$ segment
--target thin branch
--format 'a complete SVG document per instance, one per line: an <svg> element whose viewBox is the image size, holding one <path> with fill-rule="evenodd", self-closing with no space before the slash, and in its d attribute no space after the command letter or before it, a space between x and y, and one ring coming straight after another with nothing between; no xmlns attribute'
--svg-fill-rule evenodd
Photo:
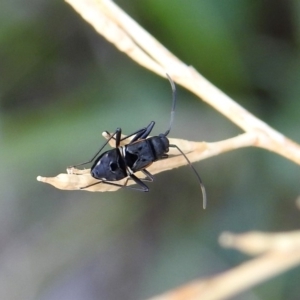
<svg viewBox="0 0 300 300"><path fill-rule="evenodd" d="M162 67L151 58L144 50L137 47L135 42L131 36L126 33L120 26L118 18L124 22L124 17L122 18L118 15L114 15L108 7L105 1L89 0L82 1L80 0L76 0L72 1L65 1L72 5L75 10L89 23L94 27L96 31L105 37L108 41L112 43L121 51L126 53L130 57L134 60L141 65L162 76L164 76L165 73ZM113 6L113 2L109 3ZM134 28L133 30L137 30L136 29L135 25Z"/></svg>
<svg viewBox="0 0 300 300"><path fill-rule="evenodd" d="M277 153L295 162L300 164L300 146L273 129L263 122L255 117L235 102L228 96L218 89L192 68L187 66L179 60L110 0L66 0L81 14L83 18L93 25L96 30L128 55L134 60L145 67L163 76L168 72L176 82L181 84L200 97L247 132L245 134L231 139L214 143L198 143L185 141L185 145L181 146L178 139L170 142L179 146L184 152L188 154L188 158L193 162L242 147L255 146L264 148ZM46 182L63 189L76 189L91 184L96 181L88 174L80 175L77 169L78 179L73 174L62 174L52 178L38 177L39 181ZM177 157L155 163L148 170L154 174L184 165L186 161L182 156ZM100 184L86 189L86 191L113 191L119 188ZM130 180L128 185L133 184ZM190 152L191 147L195 149ZM140 178L142 174L137 174ZM120 180L120 184L125 183Z"/></svg>
<svg viewBox="0 0 300 300"><path fill-rule="evenodd" d="M299 210L300 208L300 196L298 196L296 200L296 206Z"/></svg>
<svg viewBox="0 0 300 300"><path fill-rule="evenodd" d="M255 146L264 148L277 153L295 162L300 164L300 146L273 129L263 122L255 117L208 81L191 67L186 66L117 6L111 0L65 0L70 4L101 34L138 63L162 76L169 73L176 82L189 89L232 121L246 131L246 133L231 139L214 143L198 143L185 141L185 145L181 145L182 141L176 140L170 142L176 144L187 154L189 159L193 162L242 147ZM77 189L96 181L85 171L84 176L76 169L77 178L72 174L61 174L53 178L38 177L39 181L46 182L63 189ZM154 174L187 164L185 158L179 156L155 163L148 170ZM105 185L99 184L84 190L91 191L113 191L119 188ZM129 185L133 183L129 180Z"/></svg>
<svg viewBox="0 0 300 300"><path fill-rule="evenodd" d="M174 139L170 138L169 140L171 144L176 144L186 155L191 162L195 162L210 157L232 150L251 145L256 140L256 135L250 133L246 133L236 137L222 141L213 143L197 142L193 142L180 139ZM99 182L90 175L90 169L79 170L71 168L67 170L67 174L60 174L55 177L44 177L38 176L36 180L50 184L59 189L68 190L77 190L94 183ZM155 174L182 166L186 164L186 160L176 149L170 148L170 155L176 155L154 163L147 169L150 173ZM97 192L117 191L120 187L103 184L97 184L82 190L84 191ZM137 172L136 177L143 178L144 176L141 172ZM126 179L118 181L118 184L124 185ZM131 185L135 184L133 181L129 180L127 185ZM107 134L104 131L103 136L108 139ZM125 139L124 144L128 143ZM114 141L110 143L113 145Z"/></svg>
<svg viewBox="0 0 300 300"><path fill-rule="evenodd" d="M220 274L208 279L197 280L158 296L152 298L147 300L215 300L228 299L243 291L244 291L295 266L300 264L300 231L276 234L260 233L258 232L236 235L227 232L220 237L221 244L240 250L247 253L265 253L226 272Z"/></svg>
<svg viewBox="0 0 300 300"><path fill-rule="evenodd" d="M110 0L66 0L75 10L101 34L111 42L119 49L141 65L164 77L167 72L175 82L183 86L198 96L221 113L246 132L250 132L255 133L257 137L252 145L246 145L260 147L272 151L289 159L300 165L300 146L272 128L268 125L254 116L238 104L207 80L194 69L183 63L155 39L120 8Z"/></svg>
<svg viewBox="0 0 300 300"><path fill-rule="evenodd" d="M250 232L243 234L234 234L227 232L225 232L220 236L219 241L222 246L228 248L233 248L243 252L250 255L256 255L264 253L270 251L290 251L296 249L300 249L300 232L298 229L297 231L277 233Z"/></svg>
<svg viewBox="0 0 300 300"><path fill-rule="evenodd" d="M206 158L243 147L254 146L267 149L285 157L296 163L300 164L300 146L255 117L208 81L194 69L186 65L171 53L110 0L66 0L88 22L102 35L139 64L163 77L167 72L174 81L190 90L245 131L245 133L230 139L214 143L194 142L176 139L170 139L170 143L178 145L192 162L198 161ZM205 280L198 280L157 297L151 298L151 300L209 300L226 299L230 297L289 269L300 263L300 231L289 233L271 234L254 232L243 235L224 234L220 237L220 241L223 246L237 249L251 255L261 254L260 256L226 272ZM38 176L37 180L51 184L60 189L78 189L96 182L91 176L89 169L81 170L72 168L67 170L67 174L61 174L52 178ZM154 174L187 164L185 159L174 150L170 149L171 158L156 162L147 169ZM103 184L98 184L84 190L90 191L113 191L120 188ZM142 178L142 174L138 172L137 176ZM134 184L130 180L127 185ZM104 132L104 138L109 137ZM124 181L118 181L120 185Z"/></svg>

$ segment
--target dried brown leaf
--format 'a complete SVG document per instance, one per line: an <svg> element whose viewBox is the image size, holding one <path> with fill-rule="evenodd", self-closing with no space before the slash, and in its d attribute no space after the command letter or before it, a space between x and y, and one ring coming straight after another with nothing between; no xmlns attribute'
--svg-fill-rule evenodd
<svg viewBox="0 0 300 300"><path fill-rule="evenodd" d="M60 174L54 177L46 177L38 176L36 180L50 184L59 189L68 190L79 190L94 183L95 183L100 181L95 179L90 175L90 169L85 169L81 170L71 167L67 169L67 174ZM170 148L169 154L172 155L167 159L161 160L154 163L147 169L152 175L185 165L187 162L183 156L174 148ZM193 142L177 139L169 139L170 143L178 145L191 161L196 161L199 156L207 150L207 144L203 142ZM120 187L103 184L100 183L84 189L85 191L96 192L115 191L119 189ZM134 174L140 178L144 178L144 173L138 172ZM127 179L122 179L116 183L123 185ZM129 179L127 185L135 184L135 182ZM110 137L105 131L102 135L106 138ZM114 140L109 141L111 145L114 146ZM125 144L129 142L129 140L125 140L121 143Z"/></svg>
<svg viewBox="0 0 300 300"><path fill-rule="evenodd" d="M179 139L169 139L170 143L178 146L187 156L191 163L228 151L251 145L255 141L256 137L254 134L246 133L236 137L222 141L213 143L200 142L196 142ZM97 182L90 174L90 170L88 169L80 170L72 168L67 168L67 174L60 174L54 177L46 177L38 176L36 180L50 184L59 189L68 190L78 190L96 182ZM161 160L154 163L147 169L152 175L165 171L180 167L188 164L186 160L175 148L170 148L169 155L171 156L167 159ZM121 187L112 186L105 184L98 184L90 187L83 190L93 192L116 191ZM142 178L144 175L140 172L136 172L137 177ZM104 132L103 135L106 139L110 136L108 132ZM122 185L126 182L126 179L116 182ZM127 185L131 185L135 183L131 180L129 180ZM112 139L109 144L114 147L114 140ZM124 145L131 140L123 140Z"/></svg>

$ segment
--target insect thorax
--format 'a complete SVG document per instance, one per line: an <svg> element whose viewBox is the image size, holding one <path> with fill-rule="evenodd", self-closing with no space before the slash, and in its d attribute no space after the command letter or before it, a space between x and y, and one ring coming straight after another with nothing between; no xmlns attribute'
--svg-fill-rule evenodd
<svg viewBox="0 0 300 300"><path fill-rule="evenodd" d="M166 157L166 154L169 150L169 143L167 138L163 135L161 136L157 136L153 137L143 140L138 141L132 144L126 145L123 152L126 164L133 172L146 168L153 162L161 159Z"/></svg>

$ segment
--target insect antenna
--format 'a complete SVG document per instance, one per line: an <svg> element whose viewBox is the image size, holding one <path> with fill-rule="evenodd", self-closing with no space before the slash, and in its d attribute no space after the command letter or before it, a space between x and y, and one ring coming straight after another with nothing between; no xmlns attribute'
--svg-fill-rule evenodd
<svg viewBox="0 0 300 300"><path fill-rule="evenodd" d="M176 89L175 84L171 77L167 74L166 75L171 85L172 91L172 105L170 121L168 130L166 131L164 135L167 136L171 130L174 119L176 103Z"/></svg>
<svg viewBox="0 0 300 300"><path fill-rule="evenodd" d="M200 187L202 192L203 200L203 209L205 209L207 204L207 200L206 191L205 187L202 181L200 176L197 171L194 167L190 161L184 153L177 145L173 144L169 144L169 147L176 148L184 157L194 172L197 178L200 185Z"/></svg>
<svg viewBox="0 0 300 300"><path fill-rule="evenodd" d="M185 154L183 152L177 145L171 144L170 143L169 147L177 148L177 149L184 157L194 172L199 182L202 193L203 199L203 206L204 210L206 208L207 200L206 192L205 187L202 181L200 176ZM175 112L176 102L176 89L175 84L171 77L167 74L166 75L171 85L172 91L172 104L170 121L168 130L166 131L164 135L166 136L169 134L173 124Z"/></svg>

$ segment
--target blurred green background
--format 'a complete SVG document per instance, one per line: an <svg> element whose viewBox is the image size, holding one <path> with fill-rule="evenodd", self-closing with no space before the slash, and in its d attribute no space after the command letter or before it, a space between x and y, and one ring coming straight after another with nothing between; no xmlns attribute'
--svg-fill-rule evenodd
<svg viewBox="0 0 300 300"><path fill-rule="evenodd" d="M246 232L251 230L278 231L300 229L300 212L295 209L295 201L299 193L299 166L277 155L260 149L248 148L224 154L195 164L206 186L208 197L208 209L202 210L201 194L195 177L187 166L157 175L148 194L124 190L112 193L90 193L83 191L62 191L36 181L37 175L54 176L65 171L66 167L89 159L103 142L102 130L114 131L118 126L127 134L145 126L152 120L157 121L153 134L164 132L168 126L171 101L169 82L140 67L102 38L63 1L6 1L1 2L0 19L0 126L1 149L0 194L0 299L80 300L111 299L143 299L160 293L196 278L211 276L242 263L250 258L237 252L220 248L216 239L222 231ZM239 103L270 125L299 143L300 107L300 2L296 0L263 1L243 0L187 0L120 0L116 2L178 57L195 68ZM184 89L178 87L178 102L174 126L170 136L199 141L218 141L241 133L240 129ZM281 300L299 299L300 268L296 268L233 299L264 299Z"/></svg>

